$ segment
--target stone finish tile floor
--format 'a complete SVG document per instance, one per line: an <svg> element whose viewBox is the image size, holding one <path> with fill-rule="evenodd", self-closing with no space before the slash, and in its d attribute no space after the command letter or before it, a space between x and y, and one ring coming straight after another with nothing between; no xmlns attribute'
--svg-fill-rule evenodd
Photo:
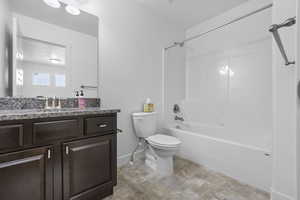
<svg viewBox="0 0 300 200"><path fill-rule="evenodd" d="M239 182L222 174L214 172L194 163L178 157L176 157L174 163L174 175L167 177L161 177L145 165L142 160L135 161L134 165L129 165L129 164L118 169L118 184L114 191L114 195L104 199L107 200L270 200L270 194Z"/></svg>

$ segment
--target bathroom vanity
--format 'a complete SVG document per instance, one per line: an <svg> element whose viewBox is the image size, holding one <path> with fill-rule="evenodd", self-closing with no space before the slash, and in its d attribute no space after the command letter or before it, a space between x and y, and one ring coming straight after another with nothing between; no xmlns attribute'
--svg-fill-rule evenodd
<svg viewBox="0 0 300 200"><path fill-rule="evenodd" d="M103 110L99 108L88 108L83 110L75 109L47 110L30 110L8 111L0 111L0 197L4 200L20 200L18 199L31 200L99 200L113 193L113 188L117 182L116 144L117 132L117 114L120 110Z"/></svg>

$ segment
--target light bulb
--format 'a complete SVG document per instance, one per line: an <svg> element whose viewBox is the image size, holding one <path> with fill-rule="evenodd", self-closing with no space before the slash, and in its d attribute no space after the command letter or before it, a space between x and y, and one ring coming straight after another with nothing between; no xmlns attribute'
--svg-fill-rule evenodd
<svg viewBox="0 0 300 200"><path fill-rule="evenodd" d="M76 7L71 5L67 5L66 8L65 8L68 13L72 15L80 15L81 12L80 9L79 9Z"/></svg>
<svg viewBox="0 0 300 200"><path fill-rule="evenodd" d="M61 3L57 0L42 0L49 6L55 8L60 8L61 7Z"/></svg>

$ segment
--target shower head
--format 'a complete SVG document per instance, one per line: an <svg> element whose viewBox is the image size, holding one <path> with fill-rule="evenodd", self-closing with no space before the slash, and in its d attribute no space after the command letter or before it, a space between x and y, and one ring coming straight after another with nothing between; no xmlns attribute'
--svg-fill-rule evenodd
<svg viewBox="0 0 300 200"><path fill-rule="evenodd" d="M284 22L281 24L275 24L271 25L271 27L269 29L270 32L275 32L279 29L283 27L288 27L292 26L296 23L296 19L294 18L290 18L288 19Z"/></svg>
<svg viewBox="0 0 300 200"><path fill-rule="evenodd" d="M296 19L294 18L290 18L286 20L282 25L287 27L292 26L296 23Z"/></svg>

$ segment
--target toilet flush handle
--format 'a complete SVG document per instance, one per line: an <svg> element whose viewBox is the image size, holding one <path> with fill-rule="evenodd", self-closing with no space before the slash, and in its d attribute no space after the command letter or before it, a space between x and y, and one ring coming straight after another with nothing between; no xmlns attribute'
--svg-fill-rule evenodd
<svg viewBox="0 0 300 200"><path fill-rule="evenodd" d="M117 128L117 133L122 133L123 131L124 130L118 129Z"/></svg>

